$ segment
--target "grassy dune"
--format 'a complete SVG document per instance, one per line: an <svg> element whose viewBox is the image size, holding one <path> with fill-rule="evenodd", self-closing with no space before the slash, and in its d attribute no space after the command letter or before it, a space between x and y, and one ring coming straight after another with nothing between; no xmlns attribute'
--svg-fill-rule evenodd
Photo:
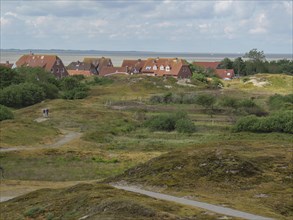
<svg viewBox="0 0 293 220"><path fill-rule="evenodd" d="M89 97L82 100L50 100L25 108L14 111L15 119L0 122L1 140L1 147L26 146L37 146L53 143L67 131L82 132L81 138L70 142L58 149L37 149L29 151L0 152L0 161L5 170L5 178L9 180L62 181L96 180L100 179L123 180L152 187L159 187L172 194L195 197L200 200L229 206L262 215L266 215L281 219L289 219L293 216L290 201L292 175L289 174L292 168L292 135L277 133L251 133L247 132L237 133L232 132L233 122L228 111L218 111L211 117L203 107L193 104L153 104L148 101L151 96L170 92L177 93L214 94L217 98L228 95L238 98L252 98L268 112L267 98L274 93L288 94L292 92L292 76L263 74L254 76L271 82L261 88L237 79L225 83L225 87L220 90L210 90L199 87L178 86L175 80L140 76L114 76L112 84L92 86ZM84 206L92 207L93 201L103 204L110 204L108 213L97 211L97 216L101 216L105 219L112 219L120 215L132 219L146 219L134 210L130 215L110 207L122 207L118 191L103 185L95 186L77 186L76 198L62 191L42 190L27 196L27 200L19 199L11 200L5 211L12 214L13 207L18 206L19 210L12 215L23 219L26 212L38 212L40 219L48 215L70 219L93 213L89 210L84 210ZM192 134L183 134L175 132L152 132L143 126L145 119L153 116L178 111L187 112L196 127L196 132ZM131 210L136 206L140 211L145 205L152 207L152 212L159 220L163 212L171 214L165 219L173 219L172 215L191 216L194 211L162 202L164 208L157 208L145 198L134 196L136 203L131 203L133 195L125 196ZM64 200L71 204L62 209L56 200L52 199L52 205L48 207L43 198L52 196L58 198L58 193L65 195ZM86 194L84 202L79 203L78 209L71 202L88 192L97 193L96 198ZM41 117L42 108L50 108L49 119L39 123L34 120ZM104 194L114 191L117 195L109 194L113 201L104 200ZM197 219L208 219L195 211ZM215 161L224 165L221 167L213 167ZM216 151L222 155L222 159L217 158ZM242 166L248 166L246 170L240 171ZM235 120L242 115L233 115Z"/></svg>

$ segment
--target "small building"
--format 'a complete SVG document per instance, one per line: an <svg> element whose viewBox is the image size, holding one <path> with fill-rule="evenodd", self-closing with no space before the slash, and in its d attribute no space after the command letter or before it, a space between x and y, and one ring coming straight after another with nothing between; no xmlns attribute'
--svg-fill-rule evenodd
<svg viewBox="0 0 293 220"><path fill-rule="evenodd" d="M120 74L129 75L128 70L128 68L126 67L113 67L105 66L100 70L99 75L102 76L107 76Z"/></svg>
<svg viewBox="0 0 293 220"><path fill-rule="evenodd" d="M14 64L13 63L9 63L9 61L4 62L6 63L0 63L0 66L3 66L11 69L12 68Z"/></svg>
<svg viewBox="0 0 293 220"><path fill-rule="evenodd" d="M100 72L103 67L113 67L113 66L112 62L110 58L100 57L102 58L84 58L83 62L86 63L93 64L96 70L98 75L100 75Z"/></svg>
<svg viewBox="0 0 293 220"><path fill-rule="evenodd" d="M146 62L146 60L143 60L140 59L136 60L123 60L122 67L127 68L128 68L128 72L131 74L136 74L141 73L142 69L144 66Z"/></svg>
<svg viewBox="0 0 293 220"><path fill-rule="evenodd" d="M233 69L216 69L215 71L215 75L216 75L220 78L226 80L230 80L235 77L235 74Z"/></svg>
<svg viewBox="0 0 293 220"><path fill-rule="evenodd" d="M87 63L78 61L76 62L71 62L66 68L68 72L69 75L85 75L83 76L97 75L97 71L95 67L92 63Z"/></svg>
<svg viewBox="0 0 293 220"><path fill-rule="evenodd" d="M61 78L69 75L61 59L56 55L36 55L32 53L30 54L21 56L17 62L16 60L16 67L40 67L49 72L50 72L56 76L54 77Z"/></svg>
<svg viewBox="0 0 293 220"><path fill-rule="evenodd" d="M168 76L178 78L190 78L192 75L192 73L187 62L185 60L176 58L151 58L147 59L144 66L141 71L143 74L155 76L163 76L167 77Z"/></svg>

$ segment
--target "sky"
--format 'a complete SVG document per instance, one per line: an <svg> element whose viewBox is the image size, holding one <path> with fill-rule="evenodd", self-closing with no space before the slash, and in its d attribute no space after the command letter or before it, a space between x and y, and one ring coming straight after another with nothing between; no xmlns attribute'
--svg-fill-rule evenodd
<svg viewBox="0 0 293 220"><path fill-rule="evenodd" d="M221 0L216 1L210 0L203 1L197 0L94 0L88 1L84 0L1 0L1 49L59 49L82 50L131 51L178 52L205 53L244 53L254 48L262 50L266 53L293 53L293 1L271 0L267 1L261 0L256 1L250 0Z"/></svg>

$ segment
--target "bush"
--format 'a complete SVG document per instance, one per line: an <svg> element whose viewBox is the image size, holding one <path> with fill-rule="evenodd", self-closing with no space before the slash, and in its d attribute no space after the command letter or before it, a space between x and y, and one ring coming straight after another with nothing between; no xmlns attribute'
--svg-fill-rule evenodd
<svg viewBox="0 0 293 220"><path fill-rule="evenodd" d="M9 68L4 66L0 66L0 88L4 88L13 84L17 84L23 82L23 80L15 70Z"/></svg>
<svg viewBox="0 0 293 220"><path fill-rule="evenodd" d="M279 94L275 94L275 95L269 97L268 103L271 110L276 110L285 109L283 110L289 109L293 109L293 93L289 94L284 96Z"/></svg>
<svg viewBox="0 0 293 220"><path fill-rule="evenodd" d="M234 128L237 132L243 131L260 132L276 132L293 133L293 112L292 110L290 111L282 111L269 116L263 118L259 118L255 116L249 116L239 119L236 124Z"/></svg>
<svg viewBox="0 0 293 220"><path fill-rule="evenodd" d="M225 87L224 86L224 85L220 79L216 77L212 77L212 79L209 83L209 88L213 89L217 89Z"/></svg>
<svg viewBox="0 0 293 220"><path fill-rule="evenodd" d="M113 80L109 78L105 77L101 77L95 76L94 79L94 84L100 85L104 85L113 83Z"/></svg>
<svg viewBox="0 0 293 220"><path fill-rule="evenodd" d="M171 114L167 114L156 116L155 116L151 118L145 122L145 126L149 128L150 130L155 131L168 131L168 132L176 130L181 133L192 133L195 131L195 127L193 123L188 117L186 113L182 112L177 112L179 113Z"/></svg>
<svg viewBox="0 0 293 220"><path fill-rule="evenodd" d="M9 119L13 119L14 117L14 116L11 110L5 106L1 105L0 106L0 121L6 120Z"/></svg>
<svg viewBox="0 0 293 220"><path fill-rule="evenodd" d="M43 90L44 89L39 86L31 83L23 83L16 85L12 85L5 88L0 92L0 104L2 104L9 107L24 107L35 104L45 99L45 94Z"/></svg>
<svg viewBox="0 0 293 220"><path fill-rule="evenodd" d="M83 83L79 82L77 78L75 77L65 77L67 78L63 78L61 82L61 87L63 91L62 98L65 99L72 99L70 100L77 99L82 99L88 96L88 92L89 88Z"/></svg>
<svg viewBox="0 0 293 220"><path fill-rule="evenodd" d="M180 120L176 121L175 127L176 131L178 131L180 133L193 133L195 130L195 126L194 124L191 120L187 119L178 119Z"/></svg>

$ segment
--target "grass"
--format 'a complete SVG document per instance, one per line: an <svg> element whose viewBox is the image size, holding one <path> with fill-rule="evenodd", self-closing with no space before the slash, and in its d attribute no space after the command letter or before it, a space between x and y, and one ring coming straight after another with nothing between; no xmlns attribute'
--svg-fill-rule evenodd
<svg viewBox="0 0 293 220"><path fill-rule="evenodd" d="M87 219L162 219L175 219L192 217L198 219L218 219L220 215L214 214L208 214L199 209L184 206L169 202L162 201L144 196L116 189L110 186L101 184L81 184L63 189L43 189L14 199L5 203L0 203L1 211L1 219L7 220L28 217L36 219L79 219L85 216L90 217Z"/></svg>
<svg viewBox="0 0 293 220"><path fill-rule="evenodd" d="M59 149L38 149L29 151L7 152L0 152L0 161L5 170L5 178L10 181L19 180L52 181L73 181L102 179L117 176L117 180L124 179L134 183L146 183L152 186L161 187L171 194L196 197L203 201L226 205L257 214L270 216L280 219L289 219L292 215L289 195L293 194L289 186L292 176L286 172L291 169L292 158L292 136L280 133L233 133L231 129L233 125L226 112L218 112L211 117L200 106L184 104L149 104L149 96L168 92L181 93L207 93L219 97L227 95L239 98L254 98L255 102L268 110L267 101L268 97L276 92L284 94L292 92L287 84L281 89L281 84L291 80L293 76L279 75L256 75L272 81L270 87L257 88L252 85L243 84L240 80L229 81L230 86L220 90L197 89L178 85L171 79L137 76L114 76L112 84L92 86L90 96L83 100L50 100L25 108L14 111L15 119L0 122L1 136L1 146L36 146L53 143L63 130L77 131L82 133L82 137L64 145ZM135 212L129 216L119 211L128 208L122 205L126 201L131 209L140 210L144 207L157 207L152 203L146 203L144 198L134 196L138 200L133 200L132 195L126 198L117 191L117 197L109 192L115 190L102 186L79 187L75 197L60 191L43 190L29 196L22 200L13 200L5 210L10 214L13 206L18 204L19 210L12 215L23 219L25 213L36 208L44 208L45 212L41 212L37 218L58 219L75 219L94 210L92 203L98 202L101 208L109 207L109 212L97 212L98 217L111 219L120 215L134 219L147 218ZM152 132L143 126L145 118L170 112L186 111L196 126L196 132L192 134L182 134L175 132ZM222 170L211 165L208 170L212 174L199 176L203 172L198 165L206 163L216 150L223 151L226 159ZM193 216L189 208L181 208L162 202L163 209L155 210L156 216L160 211L182 216ZM240 175L233 176L234 168L246 166L251 169L257 173L248 178ZM49 120L39 123L33 121L40 117L42 108L50 108ZM45 198L53 195L58 198L58 193L64 196L59 204L57 198L48 209ZM135 172L133 177L123 174L126 170ZM172 169L177 164L188 164L180 169ZM199 220L208 218L196 213ZM109 196L112 200L104 199L104 194ZM262 194L268 195L268 197L254 197ZM225 170L233 171L226 176ZM62 209L66 201L70 204ZM90 196L87 192L92 192L94 196ZM93 207L86 210L84 206ZM139 173L137 168L141 168Z"/></svg>

